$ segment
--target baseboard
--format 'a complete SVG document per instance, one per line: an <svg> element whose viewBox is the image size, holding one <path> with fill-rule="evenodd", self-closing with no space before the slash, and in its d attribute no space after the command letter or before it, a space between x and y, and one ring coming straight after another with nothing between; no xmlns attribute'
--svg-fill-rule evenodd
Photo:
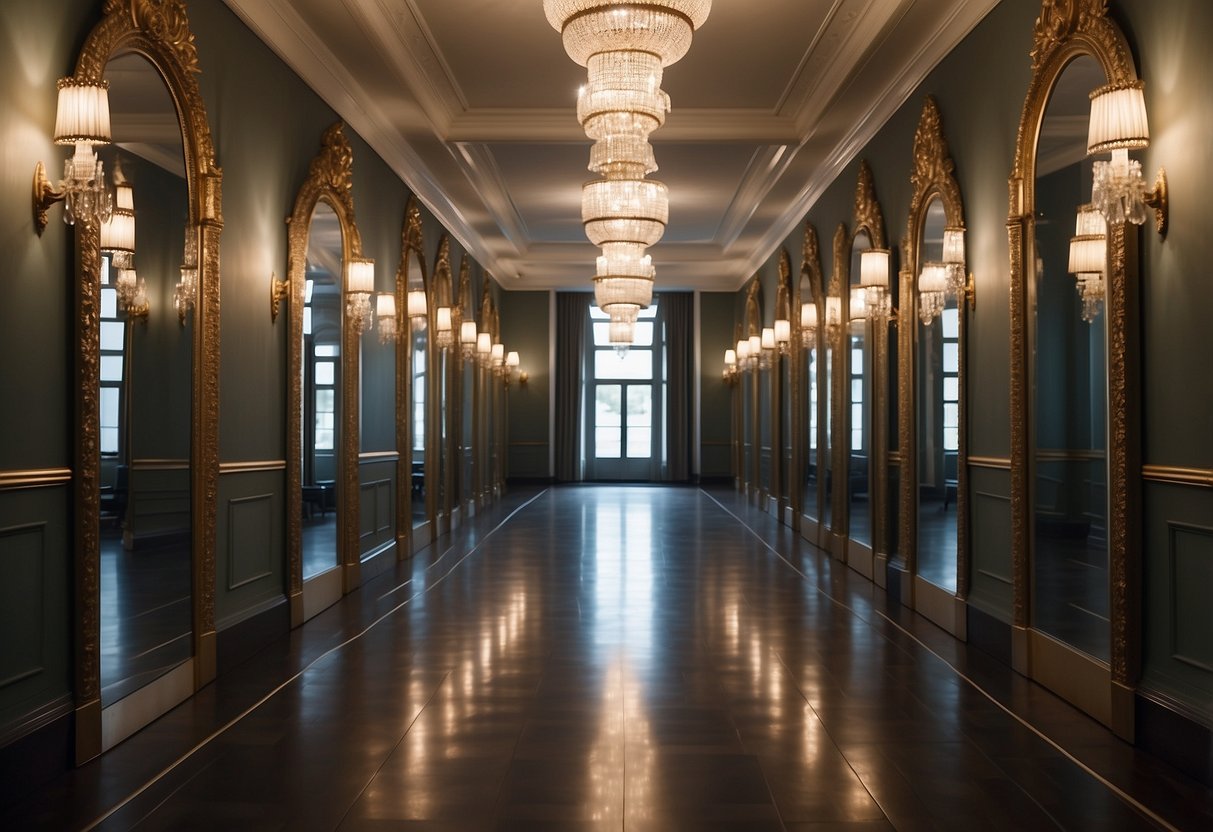
<svg viewBox="0 0 1213 832"><path fill-rule="evenodd" d="M1007 666L1012 666L1012 637L1010 624L1002 621L970 604L966 604L966 626L968 643L976 647Z"/></svg>

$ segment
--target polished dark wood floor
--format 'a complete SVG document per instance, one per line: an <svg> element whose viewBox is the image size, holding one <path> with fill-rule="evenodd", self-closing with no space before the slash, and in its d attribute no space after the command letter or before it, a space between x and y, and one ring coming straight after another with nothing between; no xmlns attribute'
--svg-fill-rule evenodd
<svg viewBox="0 0 1213 832"><path fill-rule="evenodd" d="M647 830L1094 829L1213 828L1213 794L1124 743L1047 692L885 598L879 589L727 492L684 488L583 486L514 494L391 573L379 576L106 755L30 797L0 828L210 829Z"/></svg>

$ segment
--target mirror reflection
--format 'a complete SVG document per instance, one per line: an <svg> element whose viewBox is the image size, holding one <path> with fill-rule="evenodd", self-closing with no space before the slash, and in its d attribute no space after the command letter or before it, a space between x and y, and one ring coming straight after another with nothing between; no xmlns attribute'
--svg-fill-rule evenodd
<svg viewBox="0 0 1213 832"><path fill-rule="evenodd" d="M815 331L811 334L804 334L804 371L802 382L804 386L805 427L807 434L804 475L802 486L802 511L809 519L819 520L818 434L819 382L817 335ZM808 276L804 274L801 279L799 293L803 310L806 304L816 312L816 321L821 319L820 310L816 308L817 298ZM815 314L811 312L801 314L801 327L810 322L806 317Z"/></svg>
<svg viewBox="0 0 1213 832"><path fill-rule="evenodd" d="M194 328L191 315L178 316L175 301L186 260L189 213L181 130L173 102L159 72L143 57L131 54L113 58L106 67L114 142L104 163L114 171L116 216L102 230L99 392L101 497L100 514L100 660L102 706L108 706L189 659L192 654L191 515L190 451Z"/></svg>
<svg viewBox="0 0 1213 832"><path fill-rule="evenodd" d="M959 307L956 299L948 292L944 297L943 308L928 322L918 319L915 357L917 456L917 570L919 575L936 585L955 592L957 579L957 505L959 426ZM942 264L947 215L942 200L934 198L929 205L919 235L919 273L923 264Z"/></svg>
<svg viewBox="0 0 1213 832"><path fill-rule="evenodd" d="M819 434L824 445L824 451L818 458L824 470L820 483L824 488L821 502L822 522L834 531L833 501L834 489L833 479L835 438L834 433L835 426L833 408L835 404L836 394L832 387L836 370L834 364L837 353L835 343L838 333L830 329L828 310L839 299L826 297L826 319L822 325L828 327L823 360L816 363L820 376L818 380L818 395L823 401L817 417L825 420L824 430L819 430Z"/></svg>
<svg viewBox="0 0 1213 832"><path fill-rule="evenodd" d="M302 559L304 580L338 565L337 522L340 436L343 248L341 224L332 207L322 198L315 206L310 222L306 258L305 304L303 309L302 382L303 397L302 442Z"/></svg>
<svg viewBox="0 0 1213 832"><path fill-rule="evenodd" d="M427 518L427 498L428 486L425 456L429 370L429 328L424 315L414 315L416 299L425 297L424 267L417 253L410 251L408 255L407 280L410 295L411 341L411 400L412 438L411 459L412 469L411 498L413 527L423 524Z"/></svg>
<svg viewBox="0 0 1213 832"><path fill-rule="evenodd" d="M847 347L850 351L850 377L846 381L851 411L847 481L847 497L849 504L849 536L853 541L872 546L872 518L869 462L872 432L871 428L873 391L872 374L874 368L867 319L861 315L856 303L851 301L851 320L846 328ZM860 259L863 252L873 247L866 231L860 230L854 237L851 251L850 290L858 289L861 279Z"/></svg>
<svg viewBox="0 0 1213 832"><path fill-rule="evenodd" d="M1037 149L1036 211L1034 418L1033 626L1105 662L1109 658L1106 421L1107 416L1106 317L1101 311L1085 322L1078 286L1068 267L1069 239L1075 234L1077 210L1090 199L1093 167L1085 154L1090 91L1107 82L1097 60L1086 56L1073 61L1061 75L1046 108Z"/></svg>

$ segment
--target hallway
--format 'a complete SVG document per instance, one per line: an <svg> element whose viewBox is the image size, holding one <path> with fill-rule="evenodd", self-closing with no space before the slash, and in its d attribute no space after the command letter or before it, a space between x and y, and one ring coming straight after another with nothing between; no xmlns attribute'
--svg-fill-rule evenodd
<svg viewBox="0 0 1213 832"><path fill-rule="evenodd" d="M1132 801L1178 829L1210 828L1213 797L1044 691L894 603L886 607L883 592L749 508L730 490L579 486L513 494L394 572L385 574L219 680L115 750L33 796L3 828L86 827L97 817L104 829L540 829L717 830L1154 828Z"/></svg>

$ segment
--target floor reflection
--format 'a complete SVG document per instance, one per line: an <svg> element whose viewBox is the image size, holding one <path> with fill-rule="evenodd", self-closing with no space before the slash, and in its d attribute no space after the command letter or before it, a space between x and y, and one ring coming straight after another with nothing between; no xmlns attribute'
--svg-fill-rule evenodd
<svg viewBox="0 0 1213 832"><path fill-rule="evenodd" d="M932 499L924 496L920 501L918 519L917 573L933 584L954 593L957 587L957 506L954 498L945 504L942 499Z"/></svg>
<svg viewBox="0 0 1213 832"><path fill-rule="evenodd" d="M185 542L131 552L124 549L121 529L104 529L101 533L100 611L100 663L103 706L109 705L160 676L190 657L192 649L191 636L192 629L190 550Z"/></svg>
<svg viewBox="0 0 1213 832"><path fill-rule="evenodd" d="M336 566L338 562L337 549L337 515L335 511L329 511L322 515L303 518L301 533L303 576L306 579Z"/></svg>
<svg viewBox="0 0 1213 832"><path fill-rule="evenodd" d="M286 643L211 688L223 711L255 681L275 686L281 655L315 650L305 672L112 819L116 828L222 828L594 830L905 828L1133 828L1133 811L872 610L873 587L731 492L707 494L695 488L603 487L551 488L507 520L492 508L312 620ZM1140 779L1144 769L1120 741L1078 716L1083 742L1114 749ZM1076 720L1074 712L1019 677L1016 690L1035 710ZM761 540L734 517L742 515L761 532Z"/></svg>

